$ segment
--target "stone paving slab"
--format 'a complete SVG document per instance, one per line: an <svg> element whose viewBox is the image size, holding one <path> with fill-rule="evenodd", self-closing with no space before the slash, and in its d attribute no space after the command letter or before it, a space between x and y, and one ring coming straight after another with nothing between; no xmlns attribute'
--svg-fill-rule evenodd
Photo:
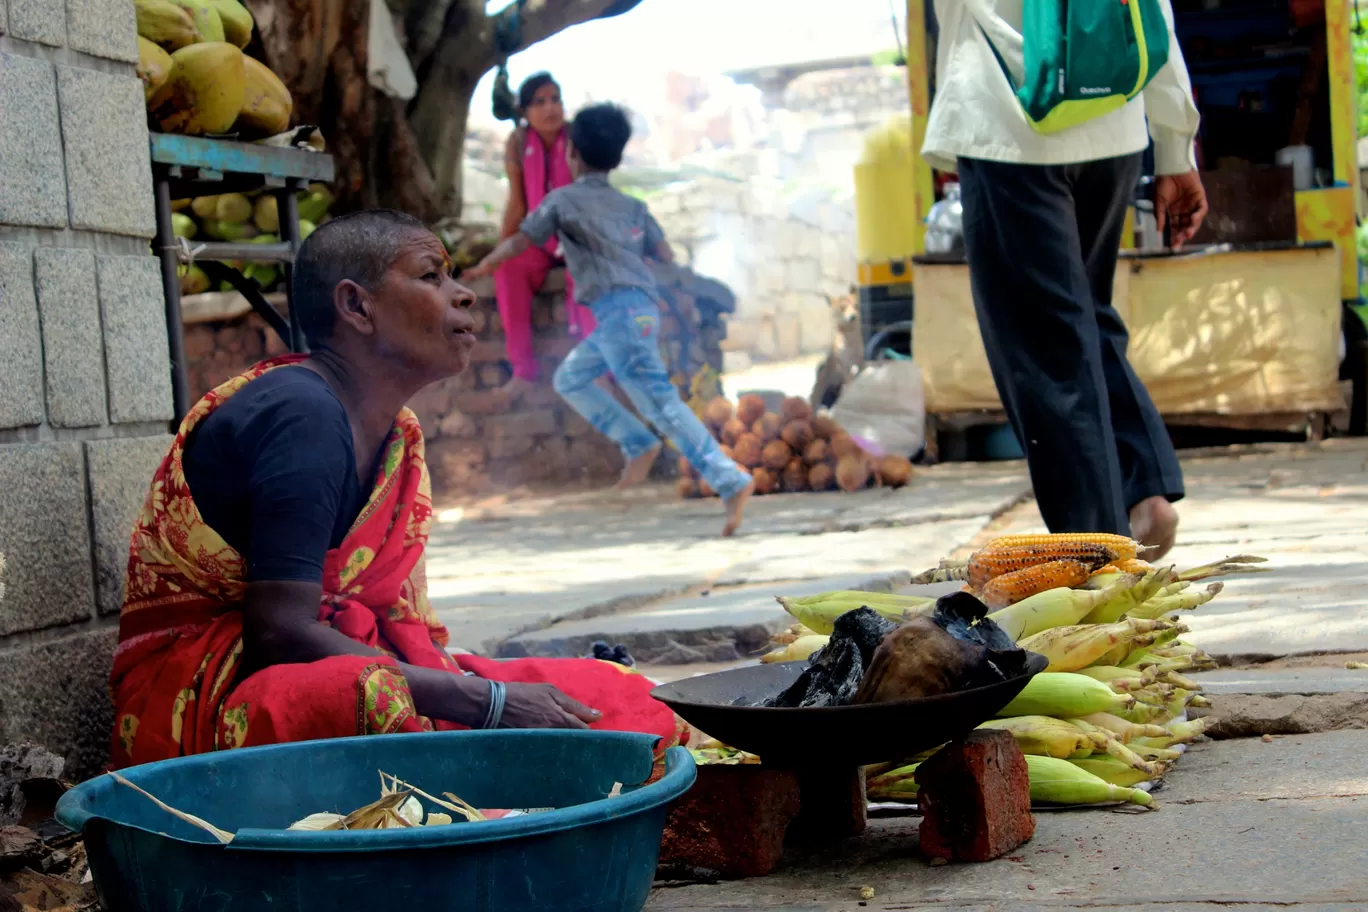
<svg viewBox="0 0 1368 912"><path fill-rule="evenodd" d="M1368 670L1350 670L1342 668L1302 668L1269 670L1232 668L1192 674L1193 679L1200 682L1205 692L1216 694L1318 694L1351 692L1368 694Z"/></svg>
<svg viewBox="0 0 1368 912"><path fill-rule="evenodd" d="M848 576L864 578L931 564L972 538L990 517L1021 499L1026 483L1021 467L950 467L929 470L908 488L770 496L753 500L741 533L731 540L717 537L721 511L717 501L679 501L665 485L621 494L603 492L513 503L438 515L428 550L429 594L440 618L451 629L453 645L487 654L499 641L563 620L624 611L699 590ZM601 630L587 642L615 635ZM576 630L575 642L589 634Z"/></svg>
<svg viewBox="0 0 1368 912"><path fill-rule="evenodd" d="M870 909L1001 910L1067 908L1158 910L1300 906L1309 909L1362 908L1368 901L1368 880L1362 873L1362 829L1368 822L1368 782L1361 759L1368 746L1368 731L1278 739L1271 744L1247 740L1198 745L1181 760L1158 797L1161 811L1132 813L1098 809L1040 812L1035 839L1005 858L985 864L931 867L917 855L916 818L873 821L864 835L828 852L789 856L775 875L746 881L657 890L646 907L657 912L735 909L855 910L861 886L874 887Z"/></svg>
<svg viewBox="0 0 1368 912"><path fill-rule="evenodd" d="M756 657L769 649L769 637L795 622L774 599L779 594L800 597L840 589L871 588L887 589L891 580L852 575L714 590L708 595L697 594L662 601L633 611L576 621L567 621L511 639L499 650L502 657L586 655L595 640L624 644L639 662L668 665L696 662L721 663Z"/></svg>
<svg viewBox="0 0 1368 912"><path fill-rule="evenodd" d="M1220 459L1204 458L1183 464L1190 494L1179 506L1181 521L1178 546L1167 559L1181 568L1197 566L1237 553L1252 553L1268 558L1268 573L1226 578L1226 589L1217 599L1184 617L1193 631L1188 639L1215 655L1243 657L1368 649L1368 601L1362 596L1368 583L1368 553L1364 549L1364 516L1368 514L1368 444L1356 441L1332 441L1316 447L1300 446ZM1026 504L1005 517L1003 534L1045 530L1033 504Z"/></svg>

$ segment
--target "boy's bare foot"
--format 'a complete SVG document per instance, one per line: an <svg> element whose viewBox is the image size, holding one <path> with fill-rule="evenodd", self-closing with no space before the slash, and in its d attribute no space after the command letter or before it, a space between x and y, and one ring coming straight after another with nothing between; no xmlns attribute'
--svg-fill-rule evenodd
<svg viewBox="0 0 1368 912"><path fill-rule="evenodd" d="M659 455L663 447L658 442L655 446L627 462L619 480L615 487L621 490L641 484L647 479L650 469Z"/></svg>
<svg viewBox="0 0 1368 912"><path fill-rule="evenodd" d="M1163 496L1148 497L1130 509L1132 536L1143 544L1155 548L1140 555L1144 559L1152 563L1167 554L1175 544L1179 516L1173 505Z"/></svg>
<svg viewBox="0 0 1368 912"><path fill-rule="evenodd" d="M724 500L724 504L726 511L726 521L722 533L722 537L730 537L735 533L741 524L744 507L747 501L754 492L755 488L753 480L740 492L732 497Z"/></svg>
<svg viewBox="0 0 1368 912"><path fill-rule="evenodd" d="M515 404L535 388L535 384L527 379L515 375L500 388L500 392L509 406Z"/></svg>

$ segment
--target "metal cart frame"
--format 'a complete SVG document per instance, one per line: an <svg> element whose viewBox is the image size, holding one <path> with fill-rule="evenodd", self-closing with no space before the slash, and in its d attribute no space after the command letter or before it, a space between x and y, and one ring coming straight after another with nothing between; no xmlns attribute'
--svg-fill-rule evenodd
<svg viewBox="0 0 1368 912"><path fill-rule="evenodd" d="M172 379L175 423L189 411L189 389L182 321L179 266L194 259L214 282L228 281L296 353L308 350L292 303L290 286L294 259L301 243L296 193L312 182L332 182L335 163L330 155L302 148L285 148L167 134L153 134L150 138L157 232L153 247L161 262ZM188 241L174 236L171 200L234 192L252 192L261 190L271 191L278 200L281 242L273 244L236 242ZM227 264L231 260L282 263L288 315L284 316L266 300L258 284Z"/></svg>

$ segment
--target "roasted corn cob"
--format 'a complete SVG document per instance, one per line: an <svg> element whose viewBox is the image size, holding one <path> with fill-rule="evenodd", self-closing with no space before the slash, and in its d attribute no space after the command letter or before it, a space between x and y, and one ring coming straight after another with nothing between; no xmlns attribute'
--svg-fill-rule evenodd
<svg viewBox="0 0 1368 912"><path fill-rule="evenodd" d="M1087 581L1092 568L1089 564L1074 560L1057 560L1039 564L994 577L983 586L980 597L989 608L995 610L1007 607L1039 593L1055 588L1080 586Z"/></svg>

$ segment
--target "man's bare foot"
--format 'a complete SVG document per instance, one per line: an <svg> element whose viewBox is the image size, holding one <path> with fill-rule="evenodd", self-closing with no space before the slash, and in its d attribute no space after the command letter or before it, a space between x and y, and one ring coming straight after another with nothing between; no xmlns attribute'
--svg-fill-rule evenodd
<svg viewBox="0 0 1368 912"><path fill-rule="evenodd" d="M636 457L628 461L624 468L620 478L615 487L621 490L641 484L647 479L650 469L659 455L663 447L658 442L655 446Z"/></svg>
<svg viewBox="0 0 1368 912"><path fill-rule="evenodd" d="M754 492L755 488L753 480L739 493L723 501L726 512L726 521L722 533L723 538L733 536L741 524L744 507L747 501Z"/></svg>
<svg viewBox="0 0 1368 912"><path fill-rule="evenodd" d="M501 387L499 391L510 407L536 388L534 383L522 377L515 375Z"/></svg>
<svg viewBox="0 0 1368 912"><path fill-rule="evenodd" d="M1130 509L1132 536L1143 544L1154 549L1139 555L1151 563L1166 555L1174 546L1179 518L1176 509L1164 496L1153 496L1142 501Z"/></svg>

